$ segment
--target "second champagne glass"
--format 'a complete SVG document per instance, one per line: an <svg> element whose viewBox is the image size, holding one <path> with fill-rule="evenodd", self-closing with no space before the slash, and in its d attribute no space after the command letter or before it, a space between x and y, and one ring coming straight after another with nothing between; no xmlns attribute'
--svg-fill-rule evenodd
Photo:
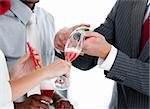
<svg viewBox="0 0 150 109"><path fill-rule="evenodd" d="M40 85L41 95L48 96L46 97L52 98L52 97L54 93L54 91L55 89L51 80L46 80L42 81ZM47 104L46 101L40 101L42 102Z"/></svg>

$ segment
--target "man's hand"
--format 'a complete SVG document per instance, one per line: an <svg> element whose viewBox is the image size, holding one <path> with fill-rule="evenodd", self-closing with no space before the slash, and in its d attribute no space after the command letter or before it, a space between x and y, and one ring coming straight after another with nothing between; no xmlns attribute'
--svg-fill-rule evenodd
<svg viewBox="0 0 150 109"><path fill-rule="evenodd" d="M69 36L73 31L79 27L90 27L90 25L88 24L79 24L81 25L77 25L70 28L64 28L57 32L57 34L56 34L54 43L55 47L56 48L63 52L64 50L65 45L67 40Z"/></svg>
<svg viewBox="0 0 150 109"><path fill-rule="evenodd" d="M111 49L111 45L105 40L104 36L103 36L100 34L96 32L92 32L88 31L89 32L84 32L85 39L83 45L83 52L89 55L94 56L100 57L104 59L106 59L106 58L108 55Z"/></svg>
<svg viewBox="0 0 150 109"><path fill-rule="evenodd" d="M19 103L14 103L15 107L15 109L49 109L50 98L46 97L47 96L37 95L33 95L29 97L23 102ZM45 103L43 102L40 101L45 101Z"/></svg>
<svg viewBox="0 0 150 109"><path fill-rule="evenodd" d="M13 67L10 72L10 76L11 80L14 80L24 76L32 72L34 71L32 70L35 70L33 61L31 57L29 52L26 53L26 54L19 59L18 59L16 63ZM39 61L41 61L41 59L38 51L34 50L33 52L35 56L35 58Z"/></svg>
<svg viewBox="0 0 150 109"><path fill-rule="evenodd" d="M72 104L67 100L63 99L61 99L56 102L54 104L55 109L74 109Z"/></svg>
<svg viewBox="0 0 150 109"><path fill-rule="evenodd" d="M61 95L56 92L55 92L52 97L53 102L55 109L74 109L72 104L66 99Z"/></svg>

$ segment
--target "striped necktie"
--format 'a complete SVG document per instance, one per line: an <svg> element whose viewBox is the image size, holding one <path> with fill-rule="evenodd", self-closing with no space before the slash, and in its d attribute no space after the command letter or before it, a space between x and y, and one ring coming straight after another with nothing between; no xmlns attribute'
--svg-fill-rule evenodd
<svg viewBox="0 0 150 109"><path fill-rule="evenodd" d="M140 45L140 51L141 49L141 52L144 47L150 36L150 27L149 29L150 23L150 13L147 19L146 19L143 25L141 38Z"/></svg>

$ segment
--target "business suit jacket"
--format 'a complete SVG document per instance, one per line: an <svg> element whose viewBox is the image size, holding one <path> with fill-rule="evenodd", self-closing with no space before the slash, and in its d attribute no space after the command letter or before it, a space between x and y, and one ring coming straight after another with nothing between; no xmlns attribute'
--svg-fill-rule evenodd
<svg viewBox="0 0 150 109"><path fill-rule="evenodd" d="M119 109L148 109L149 107L150 88L149 79L150 79L149 64L150 60L149 58L150 54L149 49L149 44L150 40L146 43L144 48L140 53L140 44L141 34L144 17L145 12L147 4L147 0L118 0L104 23L94 30L99 33L100 33L105 36L106 40L113 45L118 49L118 52L114 63L110 71L105 71L105 73L106 77L114 80L117 82L118 96L118 102L116 108ZM79 57L73 64L77 67L83 70L87 70L91 68L96 65L97 65L97 57L92 57L87 55L83 57Z"/></svg>

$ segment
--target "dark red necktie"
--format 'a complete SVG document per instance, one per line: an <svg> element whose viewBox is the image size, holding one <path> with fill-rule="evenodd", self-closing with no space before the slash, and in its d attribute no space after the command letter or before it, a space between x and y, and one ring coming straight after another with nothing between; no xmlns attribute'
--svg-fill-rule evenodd
<svg viewBox="0 0 150 109"><path fill-rule="evenodd" d="M140 51L141 49L141 52L144 47L150 36L150 26L149 28L150 24L150 13L148 17L145 21L142 29L141 41L140 44Z"/></svg>
<svg viewBox="0 0 150 109"><path fill-rule="evenodd" d="M0 15L4 14L9 10L11 5L9 0L0 0Z"/></svg>

